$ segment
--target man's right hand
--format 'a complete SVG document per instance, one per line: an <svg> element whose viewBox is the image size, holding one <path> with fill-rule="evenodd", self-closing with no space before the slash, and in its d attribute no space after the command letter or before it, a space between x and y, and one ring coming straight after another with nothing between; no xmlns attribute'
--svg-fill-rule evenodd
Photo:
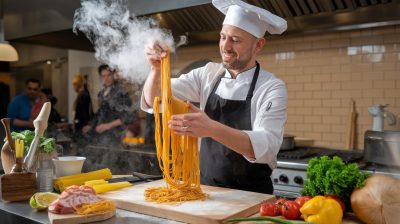
<svg viewBox="0 0 400 224"><path fill-rule="evenodd" d="M147 46L145 48L145 52L147 56L147 58L153 69L159 70L160 68L160 66L161 58L165 57L167 52L166 51L167 47L163 46L158 41L154 41L147 44Z"/></svg>
<svg viewBox="0 0 400 224"><path fill-rule="evenodd" d="M90 131L92 127L89 125L87 125L82 128L82 133L85 135Z"/></svg>

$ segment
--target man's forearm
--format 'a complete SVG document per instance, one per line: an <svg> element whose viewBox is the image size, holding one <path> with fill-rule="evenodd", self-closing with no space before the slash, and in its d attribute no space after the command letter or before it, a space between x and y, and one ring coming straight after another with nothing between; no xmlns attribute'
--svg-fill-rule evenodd
<svg viewBox="0 0 400 224"><path fill-rule="evenodd" d="M13 126L20 127L25 127L32 128L33 126L33 121L29 121L18 119L13 119Z"/></svg>
<svg viewBox="0 0 400 224"><path fill-rule="evenodd" d="M152 68L147 79L143 88L144 98L147 104L152 107L153 105L154 99L156 96L160 96L161 88L161 80L160 76L161 73L159 69Z"/></svg>
<svg viewBox="0 0 400 224"><path fill-rule="evenodd" d="M241 154L249 158L251 158L255 159L254 151L249 137L245 132L230 127L222 124L216 121L214 121L214 122L211 129L211 138L220 143L240 154Z"/></svg>
<svg viewBox="0 0 400 224"><path fill-rule="evenodd" d="M122 120L121 119L118 119L114 120L108 123L110 127L110 129L117 127L121 125L122 125Z"/></svg>

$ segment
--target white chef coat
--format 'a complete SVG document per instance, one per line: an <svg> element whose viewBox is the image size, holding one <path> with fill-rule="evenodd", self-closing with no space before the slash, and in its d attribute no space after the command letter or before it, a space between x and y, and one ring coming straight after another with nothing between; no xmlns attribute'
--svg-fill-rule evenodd
<svg viewBox="0 0 400 224"><path fill-rule="evenodd" d="M252 130L242 130L249 136L255 155L255 159L245 157L248 161L258 163L267 163L272 169L276 167L277 163L276 157L283 139L284 127L287 117L287 91L284 82L265 70L260 69L259 76L253 94L251 101L251 118ZM200 109L204 110L208 97L219 77L224 71L224 75L215 93L222 98L234 100L245 100L255 71L255 67L239 74L236 79L232 79L230 73L219 63L213 63L211 62L203 67L193 70L186 74L182 75L178 78L171 79L172 94L181 100L195 102L200 102ZM141 102L141 107L145 112L153 113L152 109L146 103L142 93Z"/></svg>

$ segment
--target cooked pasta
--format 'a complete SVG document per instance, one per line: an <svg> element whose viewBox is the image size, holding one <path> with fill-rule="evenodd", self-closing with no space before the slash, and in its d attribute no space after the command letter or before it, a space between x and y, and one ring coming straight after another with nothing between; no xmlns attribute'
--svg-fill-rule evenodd
<svg viewBox="0 0 400 224"><path fill-rule="evenodd" d="M109 200L104 200L94 203L83 204L82 206L75 208L77 214L81 215L98 214L104 214L110 212L112 212L116 210L116 206L115 203Z"/></svg>
<svg viewBox="0 0 400 224"><path fill-rule="evenodd" d="M193 200L204 200L207 195L201 191L200 184L199 157L197 139L196 137L182 136L176 135L168 127L168 122L173 114L189 113L189 106L184 102L175 98L171 95L170 72L170 58L168 52L166 57L161 60L161 97L156 97L153 103L155 120L155 139L158 161L167 187L149 188L145 190L145 199L149 201L153 201L161 203L174 203ZM162 120L161 122L159 113L160 109L160 101L162 101Z"/></svg>

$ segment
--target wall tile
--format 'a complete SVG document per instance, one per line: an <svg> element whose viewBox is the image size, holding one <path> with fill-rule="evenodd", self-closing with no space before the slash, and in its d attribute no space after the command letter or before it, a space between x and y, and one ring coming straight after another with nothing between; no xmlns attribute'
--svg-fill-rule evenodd
<svg viewBox="0 0 400 224"><path fill-rule="evenodd" d="M346 128L348 123L350 110L349 99L355 99L357 117L356 148L363 149L363 139L365 131L372 127L372 118L368 111L368 107L375 104L390 103L389 110L400 116L400 25L395 25L368 29L330 32L326 33L301 35L297 36L271 39L257 59L265 70L273 73L286 83L289 96L288 107L288 119L285 127L285 131L300 137L306 137L314 139L317 146L332 148L343 148L345 143ZM173 69L178 69L196 60L203 58L211 58L216 61L220 61L220 57L217 44L177 49L179 57L174 59Z"/></svg>

